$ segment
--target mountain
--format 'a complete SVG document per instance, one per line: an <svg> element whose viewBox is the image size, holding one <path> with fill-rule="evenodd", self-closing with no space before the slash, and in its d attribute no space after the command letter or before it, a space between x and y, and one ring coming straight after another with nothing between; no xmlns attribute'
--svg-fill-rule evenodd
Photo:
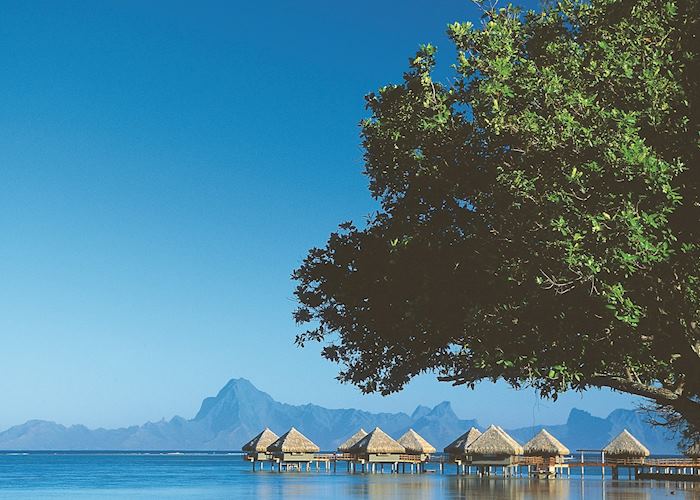
<svg viewBox="0 0 700 500"><path fill-rule="evenodd" d="M646 422L644 414L638 411L619 409L612 412L605 419L593 416L588 412L577 409L572 409L565 424L546 426L547 430L560 440L573 452L577 449L601 449L625 428L641 441L654 454L674 455L678 453L676 437L667 430L652 426ZM513 437L523 443L527 442L544 427L540 426L526 427L509 431Z"/></svg>
<svg viewBox="0 0 700 500"><path fill-rule="evenodd" d="M293 405L278 402L245 379L232 379L213 397L205 398L194 418L188 420L177 415L168 421L150 422L143 425L117 429L89 429L83 425L64 426L53 422L32 420L0 433L0 450L239 450L244 443L267 425L279 435L293 425L325 450L332 450L360 427L370 430L378 425L396 439L411 427L440 450L470 427L480 427L477 421L459 419L448 401L431 408L419 405L410 416L405 413L372 413L354 409L328 409L313 404ZM651 449L654 454L676 454L675 441L662 430L649 426L638 412L627 410L615 410L605 419L593 416L585 411L574 409L565 424L546 426L549 430L573 451L579 448L600 448L625 427ZM542 426L515 429L508 432L523 443L540 431Z"/></svg>

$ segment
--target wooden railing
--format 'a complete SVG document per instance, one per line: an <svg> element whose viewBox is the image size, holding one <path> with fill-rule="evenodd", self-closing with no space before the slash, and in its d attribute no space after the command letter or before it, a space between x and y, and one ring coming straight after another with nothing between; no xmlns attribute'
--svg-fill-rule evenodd
<svg viewBox="0 0 700 500"><path fill-rule="evenodd" d="M620 458L605 456L605 463L612 465L627 466L639 466L645 464L645 458L642 457Z"/></svg>
<svg viewBox="0 0 700 500"><path fill-rule="evenodd" d="M658 459L647 459L643 462L645 466L663 467L700 467L700 458L660 458Z"/></svg>

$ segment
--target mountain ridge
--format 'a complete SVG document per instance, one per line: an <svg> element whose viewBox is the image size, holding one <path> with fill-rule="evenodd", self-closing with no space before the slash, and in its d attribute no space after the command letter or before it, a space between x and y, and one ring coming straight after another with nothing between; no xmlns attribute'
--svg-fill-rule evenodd
<svg viewBox="0 0 700 500"><path fill-rule="evenodd" d="M330 409L313 404L293 405L276 401L268 394L258 389L247 379L230 379L215 396L204 398L196 415L191 420L175 415L172 419L113 429L98 428L92 429L80 424L68 426L44 420L31 420L0 432L0 450L202 450L223 451L240 450L241 445L267 426L280 435L293 425L325 450L332 450L360 427L367 430L378 426L397 438L411 427L440 450L470 427L484 428L474 419L460 419L446 400L432 408L420 405L411 413L374 413L350 408ZM612 412L606 418L596 417L585 411L573 408L564 424L528 426L509 430L512 436L523 443L545 427L562 441L573 451L579 448L601 448L623 428L627 428L656 454L676 454L676 440L664 430L646 424L639 411L619 409Z"/></svg>

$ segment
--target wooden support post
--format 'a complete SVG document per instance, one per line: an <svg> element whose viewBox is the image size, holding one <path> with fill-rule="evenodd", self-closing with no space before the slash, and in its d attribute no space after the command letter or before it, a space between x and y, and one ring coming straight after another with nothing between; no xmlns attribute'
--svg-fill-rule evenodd
<svg viewBox="0 0 700 500"><path fill-rule="evenodd" d="M603 450L601 453L601 465L602 463L601 470L602 478L605 479L605 453Z"/></svg>

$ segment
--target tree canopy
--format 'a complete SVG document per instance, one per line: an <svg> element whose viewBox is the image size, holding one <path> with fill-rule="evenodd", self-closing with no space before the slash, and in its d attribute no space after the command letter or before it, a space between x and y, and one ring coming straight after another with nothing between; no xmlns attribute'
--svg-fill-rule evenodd
<svg viewBox="0 0 700 500"><path fill-rule="evenodd" d="M477 381L503 379L515 387L534 386L547 398L564 391L603 387L645 396L700 430L700 171L698 167L697 53L698 3L692 0L566 0L537 12L522 13L517 8L485 9L482 23L456 22L447 28L458 54L450 80L435 80L436 48L422 45L401 81L366 96L370 116L361 123L369 188L382 207L363 224L343 223L323 248L313 248L294 274L298 306L294 319L305 327L296 342L323 341L323 356L340 364L339 379L371 392L389 393L400 390L415 374L436 371L441 380L473 386Z"/></svg>

